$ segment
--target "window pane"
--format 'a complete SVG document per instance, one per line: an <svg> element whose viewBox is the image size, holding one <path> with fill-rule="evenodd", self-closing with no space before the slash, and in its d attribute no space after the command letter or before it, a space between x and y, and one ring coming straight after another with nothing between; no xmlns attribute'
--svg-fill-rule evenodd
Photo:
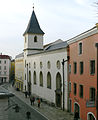
<svg viewBox="0 0 98 120"><path fill-rule="evenodd" d="M95 101L95 88L90 88L90 101Z"/></svg>
<svg viewBox="0 0 98 120"><path fill-rule="evenodd" d="M77 90L77 86L75 82L74 84L74 95L76 95Z"/></svg>
<svg viewBox="0 0 98 120"><path fill-rule="evenodd" d="M91 60L90 63L90 74L95 74L95 60Z"/></svg>
<svg viewBox="0 0 98 120"><path fill-rule="evenodd" d="M82 43L79 43L79 54L82 54Z"/></svg>
<svg viewBox="0 0 98 120"><path fill-rule="evenodd" d="M80 62L80 74L83 74L83 62Z"/></svg>
<svg viewBox="0 0 98 120"><path fill-rule="evenodd" d="M78 63L74 62L74 74L78 73L77 72L77 64Z"/></svg>
<svg viewBox="0 0 98 120"><path fill-rule="evenodd" d="M80 85L80 97L83 98L83 85Z"/></svg>

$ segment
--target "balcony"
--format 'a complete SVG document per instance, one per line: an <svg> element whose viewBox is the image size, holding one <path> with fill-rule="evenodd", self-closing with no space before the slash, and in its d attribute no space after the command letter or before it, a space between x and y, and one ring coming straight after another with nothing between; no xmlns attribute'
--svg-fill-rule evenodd
<svg viewBox="0 0 98 120"><path fill-rule="evenodd" d="M95 107L96 105L95 106L95 101L93 101L87 100L86 103L86 107Z"/></svg>

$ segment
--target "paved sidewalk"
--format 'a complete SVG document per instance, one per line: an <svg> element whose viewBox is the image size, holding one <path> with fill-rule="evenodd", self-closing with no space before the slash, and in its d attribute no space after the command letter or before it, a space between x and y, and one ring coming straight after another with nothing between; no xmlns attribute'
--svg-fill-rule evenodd
<svg viewBox="0 0 98 120"><path fill-rule="evenodd" d="M34 109L39 112L43 115L47 117L45 118L48 118L48 120L73 120L73 115L72 115L69 113L65 111L63 111L60 109L58 109L54 107L52 107L42 102L41 105L41 106L39 109L37 106L37 101L35 101L35 104L31 106L30 104L30 100L29 97L25 98L24 93L20 92L21 91L16 91L15 88L10 85L9 84L8 90L11 92L15 93L15 95L27 104Z"/></svg>

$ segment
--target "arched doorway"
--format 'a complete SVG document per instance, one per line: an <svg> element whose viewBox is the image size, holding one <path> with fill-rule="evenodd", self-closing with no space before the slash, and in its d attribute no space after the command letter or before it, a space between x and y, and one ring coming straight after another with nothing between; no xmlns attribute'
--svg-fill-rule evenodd
<svg viewBox="0 0 98 120"><path fill-rule="evenodd" d="M87 118L87 120L96 120L96 119L93 113L89 112L91 113L88 113Z"/></svg>
<svg viewBox="0 0 98 120"><path fill-rule="evenodd" d="M56 105L57 107L61 107L62 96L61 85L61 74L58 72L56 76L56 92L55 90L56 94Z"/></svg>
<svg viewBox="0 0 98 120"><path fill-rule="evenodd" d="M74 112L77 111L78 113L79 118L80 116L80 108L78 103L75 103L74 106Z"/></svg>
<svg viewBox="0 0 98 120"><path fill-rule="evenodd" d="M28 87L28 92L31 93L31 71L29 71L29 76Z"/></svg>

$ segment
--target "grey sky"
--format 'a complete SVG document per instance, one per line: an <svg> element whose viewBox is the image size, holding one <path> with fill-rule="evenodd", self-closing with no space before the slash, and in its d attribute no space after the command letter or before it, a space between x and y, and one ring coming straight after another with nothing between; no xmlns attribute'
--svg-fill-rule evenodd
<svg viewBox="0 0 98 120"><path fill-rule="evenodd" d="M0 0L0 46L0 53L7 54L13 57L13 58L18 54L22 52L23 52L24 42L23 34L26 28L30 18L33 8L33 2L34 4L35 8L35 13L39 22L41 29L45 32L44 39L44 44L51 42L52 42L58 39L67 40L93 27L98 21L97 22L97 17L96 10L97 10L94 6L94 0Z"/></svg>

